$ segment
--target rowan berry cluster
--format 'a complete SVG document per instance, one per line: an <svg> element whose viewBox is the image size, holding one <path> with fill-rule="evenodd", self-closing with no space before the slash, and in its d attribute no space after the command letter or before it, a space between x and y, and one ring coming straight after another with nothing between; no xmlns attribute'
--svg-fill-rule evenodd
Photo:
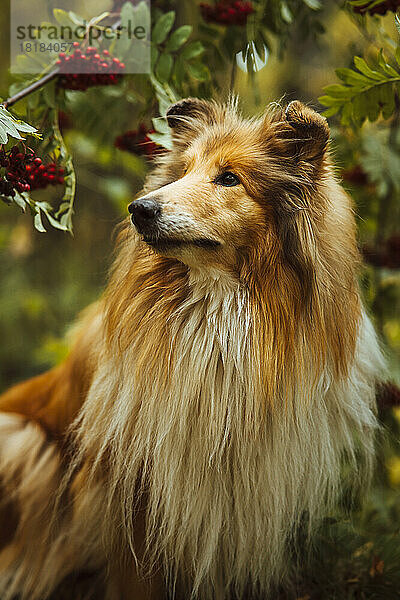
<svg viewBox="0 0 400 600"><path fill-rule="evenodd" d="M400 234L394 234L384 242L380 248L376 248L366 244L363 248L363 254L366 262L377 267L384 267L392 269L400 269Z"/></svg>
<svg viewBox="0 0 400 600"><path fill-rule="evenodd" d="M90 46L83 51L78 42L74 42L74 52L68 55L63 52L59 54L57 62L60 71L59 84L62 88L83 91L94 86L115 85L119 82L126 65L117 58L112 58L108 50L101 51L94 47Z"/></svg>
<svg viewBox="0 0 400 600"><path fill-rule="evenodd" d="M247 2L239 0L232 2L226 0L222 0L213 5L202 3L200 4L200 8L203 19L207 22L220 24L221 25L234 25L243 26L246 24L248 16L254 12L254 8L251 2Z"/></svg>
<svg viewBox="0 0 400 600"><path fill-rule="evenodd" d="M44 165L41 159L30 149L16 145L7 151L2 147L0 151L0 165L4 170L4 175L0 177L0 195L13 198L17 192L21 193L36 189L43 188L52 185L60 184L64 182L64 169L60 168L56 163L52 162Z"/></svg>
<svg viewBox="0 0 400 600"><path fill-rule="evenodd" d="M50 185L64 184L64 169L58 166L55 162L51 162L45 165L34 161L32 165L27 165L26 169L27 177L31 187L31 190L44 188Z"/></svg>
<svg viewBox="0 0 400 600"><path fill-rule="evenodd" d="M67 113L61 110L60 110L58 114L58 123L60 131L63 132L67 130L72 128L72 121L71 116Z"/></svg>
<svg viewBox="0 0 400 600"><path fill-rule="evenodd" d="M400 5L400 0L386 0L374 6L375 2L371 1L367 2L360 6L353 6L353 11L357 14L362 14L362 15L367 13L371 15L384 15L388 12L396 12Z"/></svg>
<svg viewBox="0 0 400 600"><path fill-rule="evenodd" d="M147 130L144 124L141 124L137 130L128 131L118 136L115 140L114 144L118 149L141 155L145 155L149 157L153 156L155 153L159 152L159 147L149 138L148 134L154 133L154 130Z"/></svg>
<svg viewBox="0 0 400 600"><path fill-rule="evenodd" d="M359 185L362 186L368 184L368 177L361 165L357 164L342 171L342 176L345 181L355 185Z"/></svg>
<svg viewBox="0 0 400 600"><path fill-rule="evenodd" d="M377 392L377 401L379 406L383 408L388 408L396 406L400 406L400 389L394 383L388 382L379 386Z"/></svg>

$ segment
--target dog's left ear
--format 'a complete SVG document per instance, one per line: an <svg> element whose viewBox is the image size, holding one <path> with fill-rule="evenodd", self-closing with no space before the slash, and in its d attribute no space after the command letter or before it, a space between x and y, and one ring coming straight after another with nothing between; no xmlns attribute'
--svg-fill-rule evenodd
<svg viewBox="0 0 400 600"><path fill-rule="evenodd" d="M328 144L330 132L327 120L321 115L312 109L306 106L299 101L291 101L281 116L278 137L284 142L285 150L285 154L299 160L303 160L316 163L323 158Z"/></svg>
<svg viewBox="0 0 400 600"><path fill-rule="evenodd" d="M210 103L205 100L189 97L178 102L170 107L167 111L166 115L168 124L175 134L183 134L192 131L196 129L196 123L200 120L207 123L207 122L212 121L212 109Z"/></svg>

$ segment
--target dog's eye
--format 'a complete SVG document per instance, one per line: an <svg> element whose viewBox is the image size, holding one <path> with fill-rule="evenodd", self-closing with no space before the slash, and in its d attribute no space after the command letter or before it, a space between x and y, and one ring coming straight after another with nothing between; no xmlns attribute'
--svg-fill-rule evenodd
<svg viewBox="0 0 400 600"><path fill-rule="evenodd" d="M238 177L234 173L227 171L229 172L225 172L220 175L218 175L214 181L217 184L229 187L235 186L241 183Z"/></svg>

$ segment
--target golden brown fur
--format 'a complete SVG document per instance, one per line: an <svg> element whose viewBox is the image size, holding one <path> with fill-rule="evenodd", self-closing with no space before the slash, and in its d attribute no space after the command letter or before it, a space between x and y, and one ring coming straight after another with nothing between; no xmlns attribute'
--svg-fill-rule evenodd
<svg viewBox="0 0 400 600"><path fill-rule="evenodd" d="M83 317L70 358L51 372L12 389L0 398L0 415L0 477L3 483L4 513L14 514L0 544L0 589L6 599L16 592L31 600L45 598L69 572L95 568L107 582L106 599L173 597L211 599L264 597L291 572L287 554L300 522L307 516L310 536L322 516L334 508L341 485L341 466L345 457L351 463L353 487L368 481L373 459L375 381L384 366L374 333L361 304L356 279L358 264L354 220L349 199L335 178L327 153L329 131L325 119L298 102L268 110L260 119L242 119L235 106L188 99L172 107L167 115L174 139L173 149L161 158L144 186L144 202L155 202L160 212L156 229L139 236L130 223L124 223L118 237L118 253L104 298ZM218 183L223 173L234 172L240 183L228 187Z"/></svg>

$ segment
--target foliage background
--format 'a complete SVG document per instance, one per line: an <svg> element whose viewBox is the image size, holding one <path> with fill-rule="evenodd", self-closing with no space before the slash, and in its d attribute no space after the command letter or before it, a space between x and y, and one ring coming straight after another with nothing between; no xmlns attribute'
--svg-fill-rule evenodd
<svg viewBox="0 0 400 600"><path fill-rule="evenodd" d="M156 61L154 71L156 83L141 75L128 75L120 86L65 93L59 102L70 123L62 131L75 166L77 183L73 236L46 224L47 234L34 229L30 212L22 213L18 207L0 202L0 338L0 384L2 388L47 369L60 361L67 351L64 335L77 313L102 292L112 258L113 228L126 214L126 207L139 188L151 164L147 157L115 148L114 139L129 130L137 130L142 122L149 131L169 95L196 95L226 98L231 90L238 94L245 113L259 113L270 101L299 99L321 110L339 107L331 112L332 148L337 170L355 201L360 243L368 259L361 278L366 304L373 317L388 356L390 381L400 384L400 218L400 136L397 93L400 69L396 58L398 35L392 10L384 16L359 16L350 2L286 0L255 1L256 15L245 27L205 24L198 2L152 0L153 23L170 10L177 12L173 30L188 23L193 29L188 42L204 45L191 67L179 52L173 54L174 68L169 78ZM296 588L280 592L282 598L339 598L400 598L400 394L394 386L379 407L383 430L379 440L379 464L376 479L362 510L352 505L352 519L328 519L316 543L318 548L297 582ZM340 82L335 73L336 68L354 68L354 56L362 57L379 70L379 49L395 71L382 96L365 93L347 72ZM9 74L9 16L7 2L0 13L0 97L7 98L12 80ZM246 47L247 41L255 40L260 57L267 64L257 72L245 72L236 65L235 55ZM23 100L11 109L14 115L45 129L40 108L43 98L38 95L38 110ZM59 202L62 192L53 187L39 193L37 197L52 204ZM165 53L165 42L160 42L156 52ZM342 83L344 89L323 87Z"/></svg>

